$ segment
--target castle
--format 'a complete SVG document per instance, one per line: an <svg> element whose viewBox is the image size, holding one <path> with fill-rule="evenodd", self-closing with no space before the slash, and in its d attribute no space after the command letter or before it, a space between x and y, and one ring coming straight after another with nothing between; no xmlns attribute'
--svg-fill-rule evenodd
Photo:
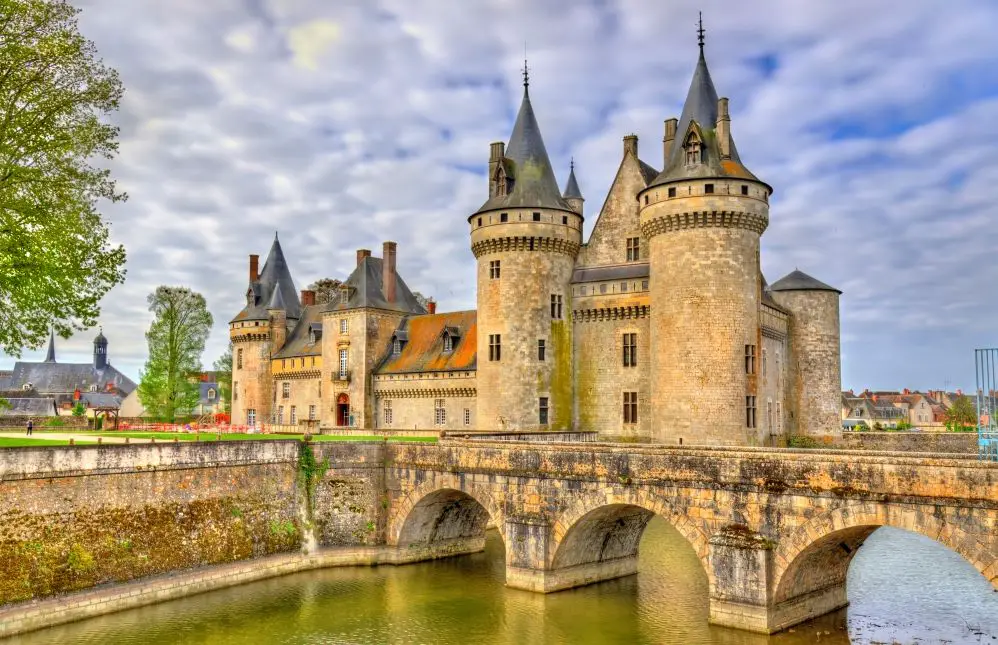
<svg viewBox="0 0 998 645"><path fill-rule="evenodd" d="M707 67L701 38L699 58L680 118L665 120L661 172L639 158L637 136L624 136L621 164L587 243L583 243L584 201L572 166L564 190L559 189L531 103L525 72L523 98L509 142L492 142L488 164L488 200L468 218L471 249L477 261L477 310L446 313L423 309L397 271L395 242L385 242L381 259L359 249L355 268L332 303L316 304L314 291L297 292L277 237L261 272L256 254L250 256L246 306L229 324L234 350L232 418L234 424L289 423L376 429L595 430L608 437L681 444L778 445L790 434L825 435L840 431L839 291L797 270L769 286L760 271L760 239L768 224L771 187L744 166L732 137L728 99L718 97Z"/></svg>

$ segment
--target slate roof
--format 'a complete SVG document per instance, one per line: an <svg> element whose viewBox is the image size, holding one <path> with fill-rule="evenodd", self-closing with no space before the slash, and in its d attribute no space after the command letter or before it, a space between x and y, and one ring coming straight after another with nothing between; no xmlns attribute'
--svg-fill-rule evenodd
<svg viewBox="0 0 998 645"><path fill-rule="evenodd" d="M214 405L219 403L220 395L221 391L217 382L206 381L201 381L199 389L199 404L204 405ZM208 392L213 389L215 393L215 397L213 400L208 398Z"/></svg>
<svg viewBox="0 0 998 645"><path fill-rule="evenodd" d="M0 371L0 390L6 390L12 388L11 380L13 373L11 370Z"/></svg>
<svg viewBox="0 0 998 645"><path fill-rule="evenodd" d="M301 319L288 336L284 346L275 354L273 358L285 358L303 356L321 356L321 332L322 328L321 319L327 305L312 305L304 308ZM318 331L316 342L310 343L310 332L313 328Z"/></svg>
<svg viewBox="0 0 998 645"><path fill-rule="evenodd" d="M659 175L659 171L645 162L639 159L639 164L641 173L646 185L650 184Z"/></svg>
<svg viewBox="0 0 998 645"><path fill-rule="evenodd" d="M392 354L391 342L377 372L381 374L433 372L446 371L471 371L477 368L477 311L467 311L410 316L403 321L395 335L406 340L398 356ZM443 335L445 328L451 333L457 332L457 339L451 352L443 352Z"/></svg>
<svg viewBox="0 0 998 645"><path fill-rule="evenodd" d="M570 172L563 195L566 199L571 198L584 199L581 193L574 171L574 161L570 168Z"/></svg>
<svg viewBox="0 0 998 645"><path fill-rule="evenodd" d="M123 397L111 393L103 392L82 392L81 399L88 408L120 408Z"/></svg>
<svg viewBox="0 0 998 645"><path fill-rule="evenodd" d="M772 288L768 283L764 275L760 275L762 283L762 302L768 306L789 315L790 313L773 298L772 293Z"/></svg>
<svg viewBox="0 0 998 645"><path fill-rule="evenodd" d="M90 363L79 364L34 362L16 362L9 387L18 388L30 382L37 391L44 394L71 393L77 388L86 393L93 384L101 391L105 390L108 383L126 395L132 392L137 386L133 381L109 364L99 371Z"/></svg>
<svg viewBox="0 0 998 645"><path fill-rule="evenodd" d="M47 398L13 398L7 399L11 407L0 409L0 417L7 416L25 417L46 416L55 416L57 413L54 399L45 397Z"/></svg>
<svg viewBox="0 0 998 645"><path fill-rule="evenodd" d="M342 310L367 307L418 314L425 314L426 310L416 299L396 270L396 302L388 302L383 291L383 259L369 256L364 258L354 271L343 284L350 288L349 300L344 304L338 299L326 306L328 311Z"/></svg>
<svg viewBox="0 0 998 645"><path fill-rule="evenodd" d="M523 98L505 154L504 164L511 173L514 182L511 194L493 196L480 207L477 212L520 207L548 208L574 212L562 196L540 132L539 126L530 101L528 89L525 85Z"/></svg>
<svg viewBox="0 0 998 645"><path fill-rule="evenodd" d="M798 291L809 290L832 291L841 295L841 291L822 282L798 270L795 270L773 284L771 288L774 291Z"/></svg>
<svg viewBox="0 0 998 645"><path fill-rule="evenodd" d="M573 284L577 283L642 278L649 278L649 263L630 263L622 265L591 267L582 267L574 269L571 280Z"/></svg>
<svg viewBox="0 0 998 645"><path fill-rule="evenodd" d="M730 159L721 159L716 133L716 125L718 114L718 95L710 75L702 47L678 124L676 135L665 169L648 185L661 185L675 180L695 178L730 177L749 179L756 181L761 181L742 164L733 139L730 145ZM683 145L690 127L695 122L703 136L703 163L689 165L685 164L685 150Z"/></svg>
<svg viewBox="0 0 998 645"><path fill-rule="evenodd" d="M266 261L257 281L252 282L248 287L248 304L230 322L246 320L268 320L267 308L275 299L275 289L281 292L276 297L279 305L283 304L288 319L298 319L301 314L301 307L297 291L279 241L276 235Z"/></svg>

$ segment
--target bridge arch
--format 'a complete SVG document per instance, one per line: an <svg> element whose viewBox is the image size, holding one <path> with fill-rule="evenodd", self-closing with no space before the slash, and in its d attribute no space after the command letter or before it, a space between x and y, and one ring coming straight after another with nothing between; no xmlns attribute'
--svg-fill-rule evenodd
<svg viewBox="0 0 998 645"><path fill-rule="evenodd" d="M806 595L841 586L843 593L848 568L859 547L877 528L887 526L918 533L931 538L963 556L998 589L998 556L978 541L977 536L962 529L959 520L947 521L943 517L915 508L890 505L849 505L821 513L796 529L789 535L781 539L774 555L775 571L773 584L774 602L778 604Z"/></svg>
<svg viewBox="0 0 998 645"><path fill-rule="evenodd" d="M655 515L662 517L684 536L699 559L709 580L710 574L707 559L709 545L707 534L685 514L674 507L667 497L642 488L616 487L608 491L581 496L558 516L553 526L549 567L554 570L636 557L641 537L648 522Z"/></svg>
<svg viewBox="0 0 998 645"><path fill-rule="evenodd" d="M504 519L501 507L487 490L469 482L466 478L444 473L432 477L413 489L400 503L390 519L388 529L388 542L399 547L426 546L436 545L438 549L452 543L483 540L489 519L499 527L503 527Z"/></svg>

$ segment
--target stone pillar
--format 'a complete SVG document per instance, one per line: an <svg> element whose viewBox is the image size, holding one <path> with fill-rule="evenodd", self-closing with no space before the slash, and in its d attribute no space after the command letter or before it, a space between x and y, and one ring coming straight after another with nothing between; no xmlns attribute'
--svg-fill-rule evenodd
<svg viewBox="0 0 998 645"><path fill-rule="evenodd" d="M545 592L546 564L548 560L548 551L552 536L552 526L545 520L528 516L508 518L503 528L506 551L506 583L508 587L538 592Z"/></svg>
<svg viewBox="0 0 998 645"><path fill-rule="evenodd" d="M714 624L762 633L773 633L770 617L771 598L770 593L773 571L773 542L746 528L733 526L723 530L710 539L708 558L710 570L709 611L709 621Z"/></svg>

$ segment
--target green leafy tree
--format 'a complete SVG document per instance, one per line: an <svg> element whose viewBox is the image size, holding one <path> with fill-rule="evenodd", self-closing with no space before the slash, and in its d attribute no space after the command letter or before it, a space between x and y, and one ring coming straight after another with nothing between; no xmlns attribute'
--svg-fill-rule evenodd
<svg viewBox="0 0 998 645"><path fill-rule="evenodd" d="M0 411L7 410L5 409L9 409L12 407L10 403L6 398L0 397Z"/></svg>
<svg viewBox="0 0 998 645"><path fill-rule="evenodd" d="M114 157L118 150L118 129L105 119L118 108L123 88L116 71L102 64L92 43L79 34L76 17L79 11L62 0L0 0L0 351L18 357L24 347L40 347L47 338L50 326L63 336L96 325L100 299L124 278L125 248L109 243L109 230L96 207L101 200L116 202L127 197L116 189L108 170L96 164Z"/></svg>
<svg viewBox="0 0 998 645"><path fill-rule="evenodd" d="M214 361L213 366L220 391L219 395L222 403L222 407L225 412L231 411L231 404L233 348L230 342L226 350L219 358Z"/></svg>
<svg viewBox="0 0 998 645"><path fill-rule="evenodd" d="M81 417L85 415L86 411L84 404L78 400L72 409L72 416Z"/></svg>
<svg viewBox="0 0 998 645"><path fill-rule="evenodd" d="M316 292L315 300L316 304L323 304L331 302L335 302L338 298L339 288L342 283L340 280L332 278L325 278L315 281L306 288Z"/></svg>
<svg viewBox="0 0 998 645"><path fill-rule="evenodd" d="M160 286L148 297L149 309L155 317L146 334L149 350L149 357L141 374L138 389L139 399L153 417L172 422L176 421L177 417L189 414L199 401L198 376L201 372L201 356L213 322L203 296L187 288Z"/></svg>
<svg viewBox="0 0 998 645"><path fill-rule="evenodd" d="M950 408L946 411L944 419L945 425L948 431L963 432L973 430L977 424L977 418L976 407L972 400L966 396L961 396L954 400Z"/></svg>
<svg viewBox="0 0 998 645"><path fill-rule="evenodd" d="M424 309L428 310L429 308L428 304L432 298L424 296L420 291L416 291L412 293L416 300Z"/></svg>

